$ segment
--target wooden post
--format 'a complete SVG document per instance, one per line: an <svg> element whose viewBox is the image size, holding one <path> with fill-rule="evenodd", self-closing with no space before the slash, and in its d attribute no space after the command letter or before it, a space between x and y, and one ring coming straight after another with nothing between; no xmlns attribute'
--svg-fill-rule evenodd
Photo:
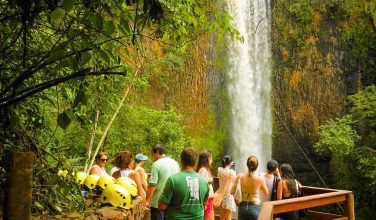
<svg viewBox="0 0 376 220"><path fill-rule="evenodd" d="M355 220L354 202L354 197L353 193L350 193L346 195L345 213L345 214L348 218L350 220Z"/></svg>
<svg viewBox="0 0 376 220"><path fill-rule="evenodd" d="M151 218L151 214L150 209L146 208L144 210L144 220L150 220Z"/></svg>
<svg viewBox="0 0 376 220"><path fill-rule="evenodd" d="M28 152L14 152L9 154L9 160L6 180L5 207L4 219L11 220L17 220L21 219L28 220L31 218L32 190L32 177L33 169L34 153Z"/></svg>

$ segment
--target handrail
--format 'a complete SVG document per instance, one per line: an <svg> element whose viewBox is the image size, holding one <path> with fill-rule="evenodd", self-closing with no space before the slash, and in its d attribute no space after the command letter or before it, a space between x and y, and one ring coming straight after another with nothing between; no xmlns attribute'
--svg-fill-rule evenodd
<svg viewBox="0 0 376 220"><path fill-rule="evenodd" d="M311 187L303 186L302 190L304 191L306 196L302 197L282 200L268 202L264 202L261 208L258 220L264 220L268 219L272 220L274 214L308 208L342 202L345 203L345 212L343 216L335 215L328 213L311 212L313 216L314 214L322 216L320 219L342 219L355 220L354 203L354 199L352 191L319 188L317 187Z"/></svg>

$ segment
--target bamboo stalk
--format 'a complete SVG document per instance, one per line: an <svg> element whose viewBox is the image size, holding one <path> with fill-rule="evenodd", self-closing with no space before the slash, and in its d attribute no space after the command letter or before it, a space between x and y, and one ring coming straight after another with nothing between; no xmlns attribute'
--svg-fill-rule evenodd
<svg viewBox="0 0 376 220"><path fill-rule="evenodd" d="M125 91L121 100L116 110L111 118L111 119L106 127L106 128L97 146L92 158L91 157L91 162L89 167L92 167L94 163L95 155L97 155L101 146L102 146L104 141L111 126L120 110L123 105L124 102L127 97L129 92L132 87L139 72L145 60L145 58L144 57L141 61L140 65L137 68L133 76L133 78L131 82Z"/></svg>
<svg viewBox="0 0 376 220"><path fill-rule="evenodd" d="M87 158L85 163L84 172L88 172L88 166L91 156L92 149L96 133L98 121L99 119L99 112L100 114L99 110L96 110L96 117L95 117L93 129L89 145L88 144L87 154L88 158Z"/></svg>

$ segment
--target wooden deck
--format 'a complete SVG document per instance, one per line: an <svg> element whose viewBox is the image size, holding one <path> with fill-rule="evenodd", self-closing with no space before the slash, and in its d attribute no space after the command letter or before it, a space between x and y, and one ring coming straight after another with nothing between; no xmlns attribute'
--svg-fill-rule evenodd
<svg viewBox="0 0 376 220"><path fill-rule="evenodd" d="M302 190L304 191L305 196L297 198L267 202L263 203L258 220L273 220L275 214L302 209L306 208L308 211L306 216L310 219L335 220L355 220L354 201L354 197L352 191L341 190L333 189L328 189L315 187L303 186ZM344 204L344 214L340 215L329 213L321 212L310 210L310 208L329 205L331 204L335 204L337 203ZM214 189L216 190L218 187L218 178L214 177ZM218 211L216 213L215 219L219 219ZM237 215L232 218L237 219Z"/></svg>
<svg viewBox="0 0 376 220"><path fill-rule="evenodd" d="M332 220L355 220L354 201L353 193L351 191L321 188L305 186L302 188L306 196L297 198L276 201L268 202L263 203L258 220L266 220L268 219L273 220L273 214L276 214L295 210L304 209L304 208L308 209L308 217L315 219ZM345 208L345 212L343 215L339 215L328 213L320 212L309 210L309 208L328 205L330 204L334 204L337 203L343 203Z"/></svg>

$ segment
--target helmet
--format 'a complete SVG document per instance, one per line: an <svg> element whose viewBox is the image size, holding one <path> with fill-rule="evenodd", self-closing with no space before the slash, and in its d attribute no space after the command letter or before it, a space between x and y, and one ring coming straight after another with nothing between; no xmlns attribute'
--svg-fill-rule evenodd
<svg viewBox="0 0 376 220"><path fill-rule="evenodd" d="M103 203L109 203L114 206L126 209L129 209L131 205L131 196L130 194L125 188L118 184L109 184L103 191L100 197L100 201Z"/></svg>
<svg viewBox="0 0 376 220"><path fill-rule="evenodd" d="M58 172L58 176L67 177L68 171L66 170L59 170Z"/></svg>
<svg viewBox="0 0 376 220"><path fill-rule="evenodd" d="M133 196L137 196L137 186L134 180L128 177L119 177L115 182L115 184L118 184L122 186Z"/></svg>
<svg viewBox="0 0 376 220"><path fill-rule="evenodd" d="M85 186L90 189L94 189L96 187L98 180L100 177L101 176L94 174L90 174L92 175L88 175L85 180L84 183Z"/></svg>
<svg viewBox="0 0 376 220"><path fill-rule="evenodd" d="M77 172L76 177L76 182L80 184L83 184L87 176L88 175L84 172Z"/></svg>
<svg viewBox="0 0 376 220"><path fill-rule="evenodd" d="M115 180L112 176L106 175L101 176L98 180L97 185L98 186L102 189L104 189L110 184L115 182Z"/></svg>

